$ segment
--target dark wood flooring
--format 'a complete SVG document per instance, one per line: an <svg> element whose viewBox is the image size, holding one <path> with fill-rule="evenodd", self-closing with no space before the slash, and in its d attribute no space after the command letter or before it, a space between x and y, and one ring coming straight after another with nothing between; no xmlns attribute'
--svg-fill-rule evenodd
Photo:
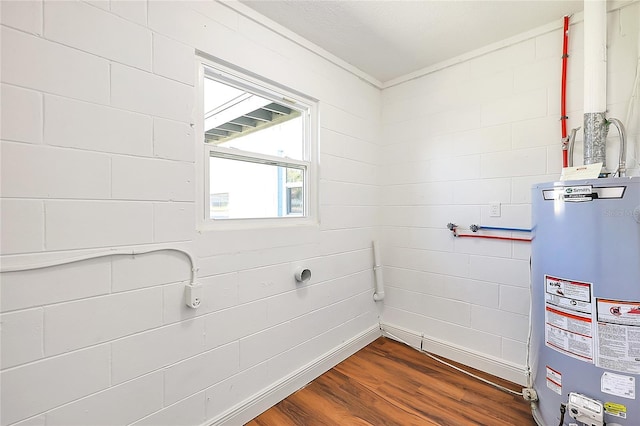
<svg viewBox="0 0 640 426"><path fill-rule="evenodd" d="M477 380L435 361L413 349L390 339L381 337L292 395L249 422L247 426L326 425L428 425L450 426L477 425L491 426L500 425L535 426L528 404L519 396L513 395ZM464 367L472 372L519 392L522 386Z"/></svg>

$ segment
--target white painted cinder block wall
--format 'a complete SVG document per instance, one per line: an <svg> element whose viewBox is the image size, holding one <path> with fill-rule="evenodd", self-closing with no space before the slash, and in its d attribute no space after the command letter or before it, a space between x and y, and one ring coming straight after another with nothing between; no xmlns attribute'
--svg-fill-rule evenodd
<svg viewBox="0 0 640 426"><path fill-rule="evenodd" d="M183 255L166 252L128 258L105 258L38 271L3 274L1 283L2 365L2 425L170 424L193 425L223 419L245 420L291 389L273 387L313 360L326 355L376 326L378 312L372 301L371 240L381 235L387 290L382 321L407 340L424 333L427 344L439 352L519 381L524 363L528 297L528 249L527 244L452 240L445 223L529 226L530 184L555 179L559 170L559 85L561 33L557 28L507 42L498 50L488 49L459 64L381 91L294 43L216 2L2 2L2 262L27 263L44 258L65 257L95 249L166 244L194 252L204 288L204 305L196 312L183 307L182 292L190 270ZM317 228L196 232L195 135L191 127L195 97L194 49L207 53L321 99L321 225ZM609 15L610 114L623 119L637 55L638 3ZM570 128L582 124L582 23L572 26L569 95ZM303 264L314 271L309 286L295 291L293 269ZM488 218L488 203L502 202L502 218ZM274 390L269 398L251 400L265 389ZM252 410L238 411L246 400L254 401ZM630 136L639 137L636 121Z"/></svg>
<svg viewBox="0 0 640 426"><path fill-rule="evenodd" d="M329 360L329 367L378 336L378 309L372 299L372 242L376 229L379 122L381 97L379 89L218 2L108 1L77 2L43 1L2 1L2 264L29 264L52 258L70 258L89 250L135 246L142 250L161 243L193 252L204 291L202 307L192 311L183 304L183 290L191 272L187 257L175 252L98 259L33 271L2 274L1 425L135 424L140 425L196 425L222 418L239 405L315 361L352 342L356 342ZM192 127L197 88L195 58L196 49L320 100L320 226L196 233L196 137ZM276 389L232 421L247 420L306 381ZM312 280L305 286L295 285L294 269L301 264L312 270Z"/></svg>
<svg viewBox="0 0 640 426"><path fill-rule="evenodd" d="M381 220L384 248L386 291L382 321L402 337L417 344L421 335L425 336L425 347L466 363L522 383L528 325L530 248L528 243L454 238L446 226L450 221L466 228L471 224L490 226L530 228L531 184L558 180L562 164L560 145L560 84L562 45L562 23L561 19L549 26L496 45L498 49L467 58L456 64L383 90L383 134ZM608 116L625 120L634 82L640 34L640 3L608 13ZM568 129L583 125L583 16L578 13L570 27L568 77ZM630 144L637 144L640 125L637 107L631 121L626 123ZM610 168L617 164L618 149L617 132L612 128L607 160ZM629 175L639 175L638 156L628 155ZM582 164L582 138L580 132L576 142L575 165ZM489 217L489 206L493 203L501 203L501 218Z"/></svg>

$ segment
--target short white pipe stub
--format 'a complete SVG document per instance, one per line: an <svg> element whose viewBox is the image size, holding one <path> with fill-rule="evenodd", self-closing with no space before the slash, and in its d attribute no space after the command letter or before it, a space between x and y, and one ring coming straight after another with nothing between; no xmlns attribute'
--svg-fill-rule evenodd
<svg viewBox="0 0 640 426"><path fill-rule="evenodd" d="M298 268L297 268L294 275L297 282L303 283L307 283L310 279L311 277L311 273L310 269L300 267Z"/></svg>

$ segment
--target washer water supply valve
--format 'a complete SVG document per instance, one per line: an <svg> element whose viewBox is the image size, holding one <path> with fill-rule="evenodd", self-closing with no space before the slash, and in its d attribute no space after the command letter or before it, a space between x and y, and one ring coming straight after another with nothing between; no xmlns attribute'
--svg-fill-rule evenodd
<svg viewBox="0 0 640 426"><path fill-rule="evenodd" d="M604 426L604 408L602 402L588 397L581 394L573 392L569 394L569 399L567 405L567 411L572 418L589 426Z"/></svg>

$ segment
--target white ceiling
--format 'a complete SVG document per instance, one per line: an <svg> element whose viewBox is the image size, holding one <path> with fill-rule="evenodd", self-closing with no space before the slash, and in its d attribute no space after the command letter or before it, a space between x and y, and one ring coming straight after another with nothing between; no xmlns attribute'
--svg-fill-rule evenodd
<svg viewBox="0 0 640 426"><path fill-rule="evenodd" d="M582 11L583 1L577 0L387 0L239 0L244 4L369 75L384 83L490 44L508 38L554 21L562 23L562 16Z"/></svg>

